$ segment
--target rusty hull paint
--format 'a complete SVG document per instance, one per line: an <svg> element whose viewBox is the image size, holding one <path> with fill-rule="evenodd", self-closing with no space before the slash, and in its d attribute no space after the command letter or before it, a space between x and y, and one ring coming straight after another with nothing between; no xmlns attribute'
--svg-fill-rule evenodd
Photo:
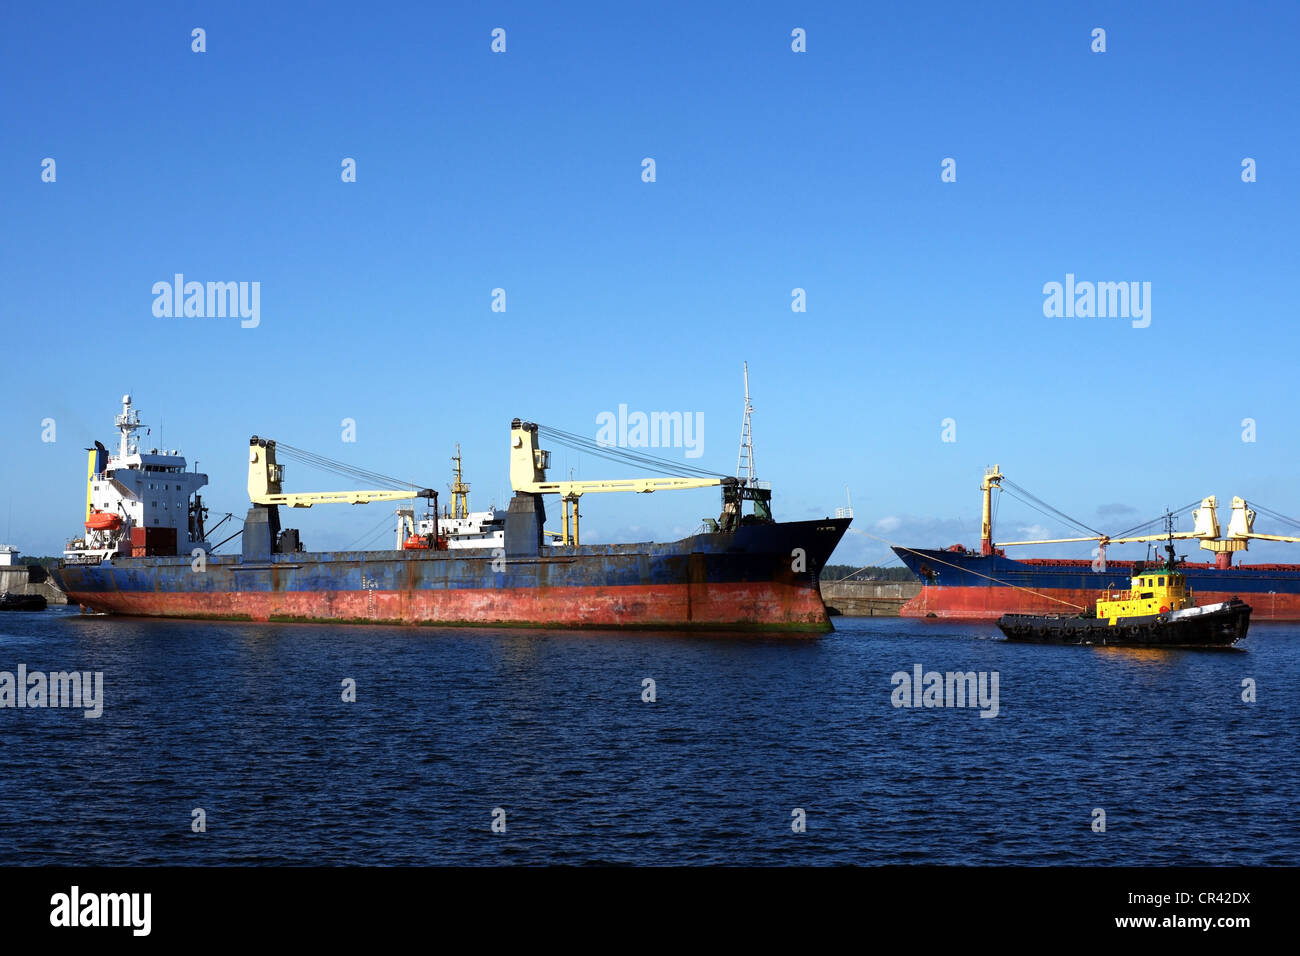
<svg viewBox="0 0 1300 956"><path fill-rule="evenodd" d="M134 592L69 593L69 599L95 611L126 615L276 621L580 628L758 628L821 631L830 630L825 608L815 590L777 585L733 584L708 586L701 592L687 585L599 588L559 588L546 591L456 589L435 591L232 592L227 594Z"/></svg>
<svg viewBox="0 0 1300 956"><path fill-rule="evenodd" d="M602 545L549 549L542 556L507 559L489 550L295 553L276 555L269 561L245 563L239 555L211 557L204 572L192 571L187 557L121 559L100 566L67 566L54 572L71 600L96 611L130 615L257 620L579 628L642 628L824 632L832 629L815 576L847 529L848 518L742 527L732 534L704 534L664 544ZM791 550L804 549L807 568L794 571Z"/></svg>

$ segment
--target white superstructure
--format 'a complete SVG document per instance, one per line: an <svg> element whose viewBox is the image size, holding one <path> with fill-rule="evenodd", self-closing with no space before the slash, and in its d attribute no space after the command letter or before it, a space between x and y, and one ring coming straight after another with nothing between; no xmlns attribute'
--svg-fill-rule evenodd
<svg viewBox="0 0 1300 956"><path fill-rule="evenodd" d="M470 513L461 517L451 517L448 513L438 517L436 521L436 534L445 541L447 549L481 548L504 548L504 528L507 511L493 509L487 511ZM415 521L413 511L409 509L399 509L396 547L400 550L404 548L412 534L426 542L435 532L435 520L431 514Z"/></svg>
<svg viewBox="0 0 1300 956"><path fill-rule="evenodd" d="M97 561L108 557L153 554L190 554L195 547L209 548L204 538L202 502L195 493L207 483L207 475L187 470L187 461L176 449L141 448L137 434L140 429L150 430L140 421L129 394L122 397L122 412L114 418L120 434L117 455L112 454L99 442L89 452L84 536L69 542L64 555L72 561Z"/></svg>
<svg viewBox="0 0 1300 956"><path fill-rule="evenodd" d="M436 518L431 512L417 520L412 509L399 509L396 542L397 550L432 547L452 549L504 547L504 529L507 512L494 507L482 512L469 512L470 485L464 481L460 448L457 443L456 453L451 460L454 466L453 479L449 487L452 493L452 507Z"/></svg>

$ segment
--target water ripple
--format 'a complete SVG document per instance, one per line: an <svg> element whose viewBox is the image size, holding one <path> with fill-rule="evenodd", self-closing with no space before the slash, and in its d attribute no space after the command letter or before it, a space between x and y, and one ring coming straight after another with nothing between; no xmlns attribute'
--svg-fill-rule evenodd
<svg viewBox="0 0 1300 956"><path fill-rule="evenodd" d="M1300 835L1286 824L1297 779L1300 712L1290 688L1300 685L1300 627L1258 624L1236 654L1008 646L990 626L879 619L838 619L838 632L818 641L613 634L304 626L86 619L55 609L0 618L0 670L103 670L105 713L96 721L69 710L0 709L0 864L613 864L1300 864ZM998 671L999 716L983 719L975 708L894 708L890 675L919 664L927 671ZM1247 676L1259 684L1257 703L1240 700ZM206 812L207 832L190 832L195 807ZM341 700L343 679L357 681L356 703ZM641 700L646 677L655 679L656 702ZM1092 830L1095 808L1106 813L1105 833ZM792 831L795 809L803 810L806 832ZM496 809L505 813L505 833L492 832Z"/></svg>

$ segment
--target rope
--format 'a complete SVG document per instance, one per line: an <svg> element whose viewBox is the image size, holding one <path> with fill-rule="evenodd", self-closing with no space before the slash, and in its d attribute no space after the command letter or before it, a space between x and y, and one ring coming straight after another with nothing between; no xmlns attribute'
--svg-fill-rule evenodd
<svg viewBox="0 0 1300 956"><path fill-rule="evenodd" d="M1158 517L1150 520L1119 533L1109 537L1113 538L1121 538L1131 536L1150 527L1164 522L1166 515L1163 514ZM1176 517L1200 505L1201 499L1196 500L1176 510L1169 513L1171 516Z"/></svg>
<svg viewBox="0 0 1300 956"><path fill-rule="evenodd" d="M841 581L847 581L859 573L872 568L883 569L888 567L891 562L896 561L902 563L896 554L887 556L884 563L864 566L853 571L832 583L837 583Z"/></svg>
<svg viewBox="0 0 1300 956"><path fill-rule="evenodd" d="M286 457L319 470L344 476L359 482L382 486L399 490L420 487L412 483L355 466L301 449L283 442L276 442L276 449Z"/></svg>
<svg viewBox="0 0 1300 956"><path fill-rule="evenodd" d="M359 537L344 550L356 550L358 544L364 542L368 544L378 537L378 533L384 526L388 526L389 533L393 533L393 526L396 521L396 516L386 516L381 521Z"/></svg>
<svg viewBox="0 0 1300 956"><path fill-rule="evenodd" d="M1006 494L1047 518L1060 520L1060 516L1053 514L1048 511L1042 509L1016 495L1014 492L1007 491ZM1076 530L1091 530L1080 526L1076 526ZM1096 534L1100 537L1100 533Z"/></svg>
<svg viewBox="0 0 1300 956"><path fill-rule="evenodd" d="M602 443L588 437L549 426L538 424L539 429L556 443L574 450L592 454L620 464L632 464L647 470L670 476L686 475L705 478L719 478L728 476L718 472L648 453L621 448Z"/></svg>
<svg viewBox="0 0 1300 956"><path fill-rule="evenodd" d="M1087 531L1099 537L1103 536L1102 532L1092 528L1073 518L1004 477L1001 483L1015 490L1011 494L1023 503L1049 517L1053 516L1079 529ZM1024 495L1030 501L1025 501L1020 495ZM1014 493L1019 491L1019 495Z"/></svg>
<svg viewBox="0 0 1300 956"><path fill-rule="evenodd" d="M884 543L892 548L896 548L914 554L927 560L946 565L969 574L986 579L1003 586L1028 593L1080 610L1087 610L1084 606L1078 605L1035 590L1015 585L995 578L934 557L913 549L898 545L882 537L865 531L861 533Z"/></svg>
<svg viewBox="0 0 1300 956"><path fill-rule="evenodd" d="M1300 529L1300 522L1268 508L1251 501L1247 506L1274 519L1290 525L1296 529Z"/></svg>
<svg viewBox="0 0 1300 956"><path fill-rule="evenodd" d="M671 469L656 467L631 461L624 457L602 451L597 449L571 443L548 435L550 439L549 444L557 445L581 454L587 454L624 466L638 467L662 476L680 476L680 472L685 469ZM714 477L712 474L706 477Z"/></svg>

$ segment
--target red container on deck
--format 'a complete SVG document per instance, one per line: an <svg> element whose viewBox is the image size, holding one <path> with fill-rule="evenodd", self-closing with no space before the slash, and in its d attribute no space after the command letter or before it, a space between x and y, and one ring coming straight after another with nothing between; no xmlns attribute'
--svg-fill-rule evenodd
<svg viewBox="0 0 1300 956"><path fill-rule="evenodd" d="M176 555L176 528L148 528L132 527L131 532L131 556L136 557Z"/></svg>

